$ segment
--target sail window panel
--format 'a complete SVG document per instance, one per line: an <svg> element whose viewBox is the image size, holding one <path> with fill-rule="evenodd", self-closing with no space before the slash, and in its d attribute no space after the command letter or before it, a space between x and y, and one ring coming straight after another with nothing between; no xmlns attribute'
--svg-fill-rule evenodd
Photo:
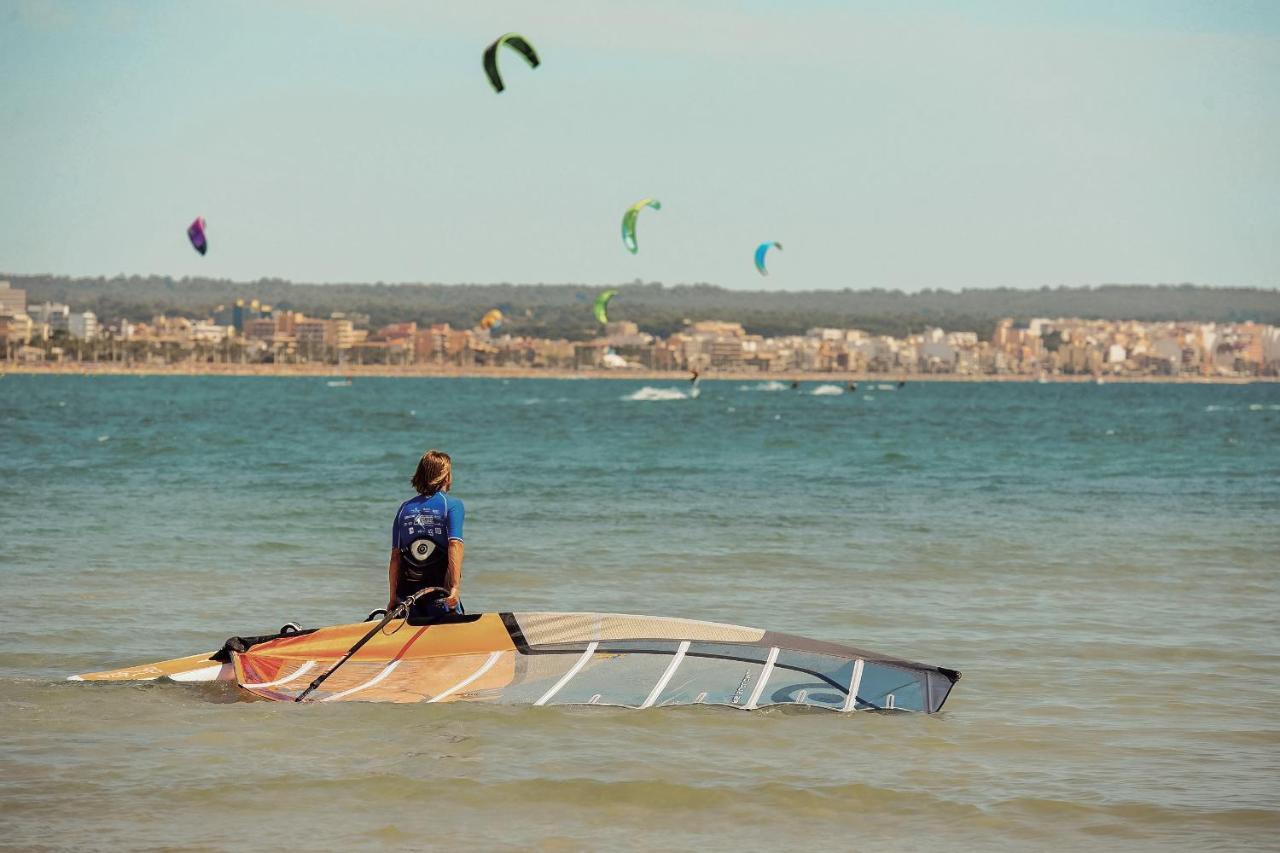
<svg viewBox="0 0 1280 853"><path fill-rule="evenodd" d="M655 685L662 679L673 660L680 644L670 641L602 642L579 672L561 688L547 704L589 704L639 707L644 703Z"/></svg>
<svg viewBox="0 0 1280 853"><path fill-rule="evenodd" d="M501 702L512 704L532 704L537 701L555 686L579 661L586 648L585 644L574 648L567 647L560 651L548 653L514 653L514 672L510 683L502 690Z"/></svg>
<svg viewBox="0 0 1280 853"><path fill-rule="evenodd" d="M919 711L928 711L924 673L917 671L881 663L866 661L857 696L858 700L856 707L860 709L874 708Z"/></svg>
<svg viewBox="0 0 1280 853"><path fill-rule="evenodd" d="M852 659L786 649L780 651L768 681L757 702L757 707L780 704L797 704L841 710L844 706L854 664Z"/></svg>
<svg viewBox="0 0 1280 853"><path fill-rule="evenodd" d="M678 669L656 699L655 705L713 704L746 707L764 669L769 649L761 647L730 644L696 643L690 645Z"/></svg>
<svg viewBox="0 0 1280 853"><path fill-rule="evenodd" d="M927 673L930 708L930 712L938 712L946 700L953 686L951 679L939 672L931 671Z"/></svg>

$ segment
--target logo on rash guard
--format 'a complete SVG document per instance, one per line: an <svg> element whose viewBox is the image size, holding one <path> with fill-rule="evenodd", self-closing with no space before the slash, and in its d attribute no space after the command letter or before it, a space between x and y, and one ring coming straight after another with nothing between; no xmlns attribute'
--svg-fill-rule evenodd
<svg viewBox="0 0 1280 853"><path fill-rule="evenodd" d="M439 526L441 522L440 515L431 509L417 511L412 515L406 516L403 521L407 523L406 531L407 535L412 536L420 531L425 534L443 535L443 528Z"/></svg>
<svg viewBox="0 0 1280 853"><path fill-rule="evenodd" d="M410 553L414 559L420 562L426 560L433 554L436 549L436 544L429 539L419 539L410 544Z"/></svg>

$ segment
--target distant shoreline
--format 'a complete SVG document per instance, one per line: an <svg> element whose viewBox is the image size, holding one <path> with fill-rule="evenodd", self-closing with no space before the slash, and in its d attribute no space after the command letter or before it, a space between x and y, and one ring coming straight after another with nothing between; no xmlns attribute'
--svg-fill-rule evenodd
<svg viewBox="0 0 1280 853"><path fill-rule="evenodd" d="M582 380L587 379L663 381L687 383L690 375L687 371L617 370L589 369L580 370L515 367L446 367L430 365L393 366L381 365L284 365L238 364L124 365L116 363L63 363L0 365L0 374L51 375L216 376L245 377L350 378L461 378ZM703 371L702 378L707 381L772 381L829 384L919 382L1038 382L1038 377L1031 375L972 375L904 373L874 374L843 372L818 373L797 371L769 373L721 371ZM1280 377L1145 376L1105 375L1103 383L1192 384L1217 384L1236 385L1280 382ZM1047 383L1094 384L1095 377L1088 375L1045 376Z"/></svg>

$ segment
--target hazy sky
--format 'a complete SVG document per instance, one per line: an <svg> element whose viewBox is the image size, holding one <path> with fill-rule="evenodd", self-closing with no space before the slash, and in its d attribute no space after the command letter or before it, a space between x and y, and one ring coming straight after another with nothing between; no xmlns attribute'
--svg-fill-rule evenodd
<svg viewBox="0 0 1280 853"><path fill-rule="evenodd" d="M23 2L0 0L0 271L91 275L125 273L332 281L547 282L704 281L736 288L905 288L1161 282L1280 286L1280 2L1093 0L1061 2L715 2L711 0L452 2ZM543 57L536 71L505 51L506 94L495 95L480 68L483 47L507 30L525 33ZM622 211L645 195L660 198L664 210L641 214L638 256L627 254L618 235ZM184 228L197 214L207 217L211 251L202 259L186 244ZM752 250L765 239L783 242L766 280L753 271Z"/></svg>

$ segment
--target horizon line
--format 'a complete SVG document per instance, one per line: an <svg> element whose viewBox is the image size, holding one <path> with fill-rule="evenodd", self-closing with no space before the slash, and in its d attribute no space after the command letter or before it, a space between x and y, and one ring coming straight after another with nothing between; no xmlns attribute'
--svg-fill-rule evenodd
<svg viewBox="0 0 1280 853"><path fill-rule="evenodd" d="M157 279L178 282L211 282L240 287L249 287L266 283L305 287L563 287L586 287L709 288L731 293L751 294L758 293L799 295L809 293L845 294L862 292L912 295L985 291L1035 292L1049 290L1094 290L1112 288L1180 289L1184 288L1265 292L1280 291L1280 283L1265 285L1210 284L1195 282L1110 282L1075 284L1051 284L1016 286L1004 285L949 287L922 287L914 290L880 287L815 287L803 289L765 288L757 289L735 288L709 282L682 282L670 284L659 281L643 281L636 279L626 282L545 282L479 281L457 282L421 281L302 281L273 277L263 277L253 280L184 275L180 277L164 274L116 273L112 275L72 275L50 272L27 273L2 271L0 279L49 277L68 281L127 281L131 279Z"/></svg>

